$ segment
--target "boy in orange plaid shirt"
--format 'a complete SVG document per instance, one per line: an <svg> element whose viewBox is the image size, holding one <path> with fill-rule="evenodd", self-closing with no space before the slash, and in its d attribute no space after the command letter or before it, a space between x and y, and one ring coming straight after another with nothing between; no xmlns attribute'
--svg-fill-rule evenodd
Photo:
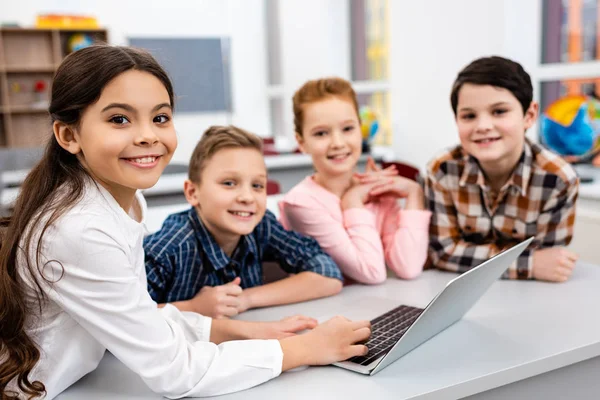
<svg viewBox="0 0 600 400"><path fill-rule="evenodd" d="M538 114L538 104L532 100L533 91L530 77L518 63L501 57L488 57L474 60L457 75L451 94L451 102L459 133L460 145L446 152L429 163L425 183L426 208L432 211L429 254L436 267L450 271L465 272L505 249L531 236L536 238L503 276L512 279L534 279L557 282L566 281L571 274L578 256L566 248L572 239L579 180L573 168L559 156L528 140L525 136L526 130L534 124Z"/></svg>

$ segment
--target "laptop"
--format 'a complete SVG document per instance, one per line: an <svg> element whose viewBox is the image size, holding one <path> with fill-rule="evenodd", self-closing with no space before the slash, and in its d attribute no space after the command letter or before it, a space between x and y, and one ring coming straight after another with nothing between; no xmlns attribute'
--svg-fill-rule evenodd
<svg viewBox="0 0 600 400"><path fill-rule="evenodd" d="M336 363L333 365L367 375L373 375L380 371L399 358L458 321L477 301L517 258L533 240L532 237L500 253L450 281L440 293L423 309L405 305L401 305L379 316L371 321L372 335L366 343L369 350L368 355L355 357L345 361Z"/></svg>

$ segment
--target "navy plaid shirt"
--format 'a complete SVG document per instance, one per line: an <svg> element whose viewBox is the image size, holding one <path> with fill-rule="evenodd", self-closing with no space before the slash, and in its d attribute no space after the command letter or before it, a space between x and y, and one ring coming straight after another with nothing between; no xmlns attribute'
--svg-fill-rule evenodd
<svg viewBox="0 0 600 400"><path fill-rule="evenodd" d="M218 286L229 282L239 275L241 279L241 288L248 288L263 284L262 261L277 261L283 270L289 273L297 273L307 271L342 280L342 275L338 267L330 257L322 251L316 240L285 229L269 210L251 234L242 237L231 258L226 255L200 220L195 209L170 215L165 221L159 231L144 238L145 262L149 293L156 302L161 303L186 300L194 297L203 286Z"/></svg>

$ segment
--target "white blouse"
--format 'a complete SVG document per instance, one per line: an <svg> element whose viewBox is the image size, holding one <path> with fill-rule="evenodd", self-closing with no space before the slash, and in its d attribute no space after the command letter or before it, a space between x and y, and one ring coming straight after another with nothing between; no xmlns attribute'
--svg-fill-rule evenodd
<svg viewBox="0 0 600 400"><path fill-rule="evenodd" d="M192 312L181 312L170 304L160 309L148 294L142 243L145 229L143 221L146 211L146 205L141 194L135 196L142 211L142 223L138 223L127 214L104 188L89 183L81 201L47 230L43 240L43 261L50 260L42 269L45 277L53 283L39 279L49 300L43 304L41 315L29 317L28 330L40 347L42 355L30 378L44 382L47 392L47 399L51 399L98 366L106 349L142 378L153 391L169 398L218 395L246 389L278 376L281 372L283 355L278 340L251 340L227 342L219 345L209 342L211 319ZM33 299L33 286L27 274L22 274L28 288L29 301Z"/></svg>

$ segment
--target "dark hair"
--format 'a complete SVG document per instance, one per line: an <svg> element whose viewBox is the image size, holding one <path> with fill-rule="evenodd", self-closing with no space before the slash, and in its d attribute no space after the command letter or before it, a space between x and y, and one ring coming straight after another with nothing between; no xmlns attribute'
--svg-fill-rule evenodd
<svg viewBox="0 0 600 400"><path fill-rule="evenodd" d="M349 100L352 104L360 121L358 104L356 94L349 81L341 78L333 77L307 81L303 86L296 91L292 98L293 104L294 119L295 131L298 135L302 135L304 112L304 105L320 101L333 97L337 97Z"/></svg>
<svg viewBox="0 0 600 400"><path fill-rule="evenodd" d="M530 76L519 63L499 56L494 56L476 59L460 71L453 85L450 98L453 111L456 116L457 110L458 98L460 90L465 83L469 83L477 85L489 85L506 89L510 91L517 99L521 105L524 113L529 109L533 98L533 89Z"/></svg>
<svg viewBox="0 0 600 400"><path fill-rule="evenodd" d="M41 276L45 281L51 283L41 272L40 260L42 239L48 228L80 199L88 175L76 156L63 149L51 134L41 159L33 168L24 180L11 217L0 219L0 398L18 398L19 394L7 389L8 384L14 380L19 390L30 398L45 394L45 385L38 381L31 382L29 376L40 357L40 351L25 327L27 318L31 318L31 305L25 302L25 288L22 274L29 274L36 288L37 305L40 311L45 297L37 275ZM132 48L103 45L93 45L68 55L59 66L53 80L49 110L52 122L59 121L77 128L84 110L98 100L105 86L124 71L133 70L148 72L160 80L168 92L172 107L174 102L173 88L167 74L148 52ZM58 198L58 190L65 185L69 188ZM17 261L23 261L23 265L18 268Z"/></svg>
<svg viewBox="0 0 600 400"><path fill-rule="evenodd" d="M207 161L221 149L230 148L247 148L254 149L262 153L262 141L259 137L236 126L231 125L229 126L212 126L207 129L193 151L189 165L188 175L190 180L195 183L199 183L202 171Z"/></svg>

